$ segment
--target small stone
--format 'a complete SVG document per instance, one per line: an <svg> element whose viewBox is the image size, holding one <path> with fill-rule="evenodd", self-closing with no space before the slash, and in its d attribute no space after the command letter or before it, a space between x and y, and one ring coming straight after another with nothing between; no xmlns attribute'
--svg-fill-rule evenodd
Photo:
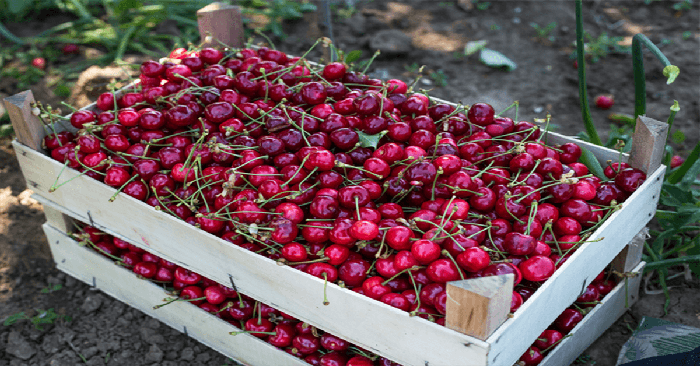
<svg viewBox="0 0 700 366"><path fill-rule="evenodd" d="M158 320L154 318L150 318L146 323L145 325L149 328L156 330L160 328L161 322Z"/></svg>
<svg viewBox="0 0 700 366"><path fill-rule="evenodd" d="M22 360L28 360L37 352L34 346L23 337L18 331L13 331L9 334L6 347L5 352L18 358Z"/></svg>
<svg viewBox="0 0 700 366"><path fill-rule="evenodd" d="M195 359L196 362L204 363L208 362L211 358L210 354L207 352L206 352L198 355Z"/></svg>
<svg viewBox="0 0 700 366"><path fill-rule="evenodd" d="M59 351L60 350L59 335L57 334L51 334L44 337L41 348L45 353L49 354L53 354Z"/></svg>
<svg viewBox="0 0 700 366"><path fill-rule="evenodd" d="M411 38L400 30L392 29L388 29L386 30L381 30L375 33L370 39L369 44L370 48L374 51L380 50L383 54L388 55L404 54L409 52L412 48L411 43Z"/></svg>
<svg viewBox="0 0 700 366"><path fill-rule="evenodd" d="M68 287L72 287L76 285L77 281L76 279L70 276L67 276L65 280L65 286Z"/></svg>
<svg viewBox="0 0 700 366"><path fill-rule="evenodd" d="M103 300L102 295L98 294L89 294L86 298L80 309L87 313L92 313L99 309L102 304Z"/></svg>
<svg viewBox="0 0 700 366"><path fill-rule="evenodd" d="M544 109L544 108L540 106L533 108L534 113L541 113Z"/></svg>
<svg viewBox="0 0 700 366"><path fill-rule="evenodd" d="M163 358L164 354L163 352L157 345L153 344L149 349L149 350L144 357L145 361L148 362L161 362Z"/></svg>
<svg viewBox="0 0 700 366"><path fill-rule="evenodd" d="M94 356L99 352L99 348L95 346L94 346L80 351L81 355L86 359L90 359Z"/></svg>
<svg viewBox="0 0 700 366"><path fill-rule="evenodd" d="M168 360L177 360L178 358L178 356L177 351L173 350L169 350L165 355L165 359Z"/></svg>
<svg viewBox="0 0 700 366"><path fill-rule="evenodd" d="M48 276L47 279L47 283L50 285L55 285L62 284L62 282L59 278L51 276Z"/></svg>
<svg viewBox="0 0 700 366"><path fill-rule="evenodd" d="M194 351L192 348L188 347L184 348L183 348L180 355L181 360L187 361L191 361L194 360Z"/></svg>
<svg viewBox="0 0 700 366"><path fill-rule="evenodd" d="M144 327L141 327L140 330L141 338L148 343L155 344L160 344L165 342L165 340L164 336L152 329Z"/></svg>
<svg viewBox="0 0 700 366"><path fill-rule="evenodd" d="M88 366L102 366L105 364L104 359L104 358L98 355L96 355L88 360L87 363L84 363Z"/></svg>

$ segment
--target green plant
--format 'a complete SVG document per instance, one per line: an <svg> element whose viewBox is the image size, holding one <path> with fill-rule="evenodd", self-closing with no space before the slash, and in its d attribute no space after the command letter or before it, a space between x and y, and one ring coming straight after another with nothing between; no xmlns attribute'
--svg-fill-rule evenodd
<svg viewBox="0 0 700 366"><path fill-rule="evenodd" d="M673 9L678 11L691 10L692 8L693 0L683 0L672 5Z"/></svg>
<svg viewBox="0 0 700 366"><path fill-rule="evenodd" d="M264 32L270 31L276 36L282 39L287 38L282 28L282 20L290 20L301 19L304 12L311 12L316 11L316 6L308 1L272 0L247 0L240 3L243 8L243 14L247 16L254 15L263 15L268 21L261 30Z"/></svg>
<svg viewBox="0 0 700 366"><path fill-rule="evenodd" d="M12 315L5 319L3 323L4 326L9 326L14 324L19 321L24 320L28 320L34 325L36 329L43 330L43 325L48 324L52 324L57 321L64 321L69 322L73 319L69 316L65 315L60 315L54 312L53 308L46 310L36 309L36 315L30 317L23 312L18 313Z"/></svg>
<svg viewBox="0 0 700 366"><path fill-rule="evenodd" d="M624 54L630 52L630 48L631 47L619 44L624 39L621 37L609 37L605 32L601 34L596 38L587 32L584 32L584 36L585 40L579 41L577 37L576 43L577 49L572 54L572 58L577 58L580 51L578 51L578 43L583 41L583 53L591 62L595 63L612 53Z"/></svg>
<svg viewBox="0 0 700 366"><path fill-rule="evenodd" d="M486 10L490 7L491 3L477 0L474 1L474 6L479 10Z"/></svg>
<svg viewBox="0 0 700 366"><path fill-rule="evenodd" d="M63 70L79 70L94 64L104 65L116 60L121 60L127 52L143 53L156 57L167 53L175 46L185 46L189 43L197 41L199 37L197 29L196 11L213 0L156 0L152 1L138 0L41 0L29 1L1 0L11 14L26 14L22 19L32 19L39 15L40 11L48 9L73 15L76 19L55 26L33 37L23 38L16 37L0 24L0 34L19 47L29 45L33 48L42 49L42 53L51 51L57 52L56 44L82 44L100 48L106 51L104 55L96 59L79 63ZM154 28L164 20L176 21L182 34L178 36L158 34L153 34Z"/></svg>
<svg viewBox="0 0 700 366"><path fill-rule="evenodd" d="M61 284L56 284L49 287L42 289L41 292L42 293L44 294L54 292L59 290L63 287L62 286Z"/></svg>
<svg viewBox="0 0 700 366"><path fill-rule="evenodd" d="M436 71L431 71L428 73L428 77L430 77L436 85L442 87L447 86L447 75L445 75L442 69L440 69Z"/></svg>
<svg viewBox="0 0 700 366"><path fill-rule="evenodd" d="M551 42L555 41L555 37L551 33L555 30L557 26L557 22L552 22L547 25L543 27L540 26L536 23L532 22L530 25L536 32L538 38L543 39L547 39Z"/></svg>
<svg viewBox="0 0 700 366"><path fill-rule="evenodd" d="M655 218L660 230L652 230L653 242L645 244L644 260L648 263L644 271L658 271L658 283L666 295L665 312L670 304L667 281L669 267L686 264L696 276L700 276L700 198L700 181L697 177L700 173L700 143L698 143L683 164L674 169L667 169L661 191L659 205ZM642 45L646 46L664 66L663 74L667 79L667 84L671 84L680 73L680 69L670 63L663 53L643 34L638 34L633 37L632 56L635 93L635 109L633 118L622 115L616 116L622 121L626 121L625 125L611 131L606 146L619 148L623 151L629 151L632 145L631 131L629 122L646 113L646 90L642 51ZM579 87L583 120L586 128L586 133L579 134L582 138L599 145L603 145L591 120L586 91L585 67L579 67ZM582 0L576 0L577 42L577 54L579 65L583 65L583 34L581 14ZM676 113L681 109L675 100L667 120L671 132ZM667 144L665 148L664 164L668 166L673 154L673 147ZM592 171L600 171L600 165L594 159L587 159ZM679 142L684 138L684 134L678 131L670 135Z"/></svg>

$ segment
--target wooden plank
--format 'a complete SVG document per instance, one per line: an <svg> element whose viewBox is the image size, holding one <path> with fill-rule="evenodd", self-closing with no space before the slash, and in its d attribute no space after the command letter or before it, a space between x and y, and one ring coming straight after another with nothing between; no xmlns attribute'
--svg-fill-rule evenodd
<svg viewBox="0 0 700 366"><path fill-rule="evenodd" d="M504 275L486 277L447 282L446 327L485 341L507 318L509 313L513 290L514 277L513 273Z"/></svg>
<svg viewBox="0 0 700 366"><path fill-rule="evenodd" d="M48 224L62 231L62 232L69 233L73 232L73 219L59 210L51 206L45 205L47 206L43 206L44 213L47 219ZM36 195L32 195L33 198L39 200L44 199L40 196Z"/></svg>
<svg viewBox="0 0 700 366"><path fill-rule="evenodd" d="M659 168L663 159L665 152L665 146L669 127L667 123L662 122L640 115L637 119L630 156L629 163L632 167L637 168L645 172L647 175Z"/></svg>
<svg viewBox="0 0 700 366"><path fill-rule="evenodd" d="M32 113L32 106L35 102L32 90L28 90L3 99L8 114L11 120L13 128L18 140L24 144L38 151L43 151L42 143L43 139L46 135L42 121Z"/></svg>
<svg viewBox="0 0 700 366"><path fill-rule="evenodd" d="M649 229L645 227L635 236L613 261L611 264L613 270L623 273L631 271L640 263L644 249L644 244L649 235Z"/></svg>
<svg viewBox="0 0 700 366"><path fill-rule="evenodd" d="M319 328L340 336L371 351L405 365L485 365L489 347L487 343L417 317L333 284L328 284L326 292L331 304L323 306L324 281L233 245L164 213L156 211L144 203L122 194L113 203L107 202L116 190L92 179L81 175L51 194L49 190L63 165L15 141L14 146L29 185L42 198L41 203L49 206L51 201L66 214L143 248L181 266L195 271L222 284L230 284L231 278L241 291L258 300L267 303ZM78 176L76 171L66 169L60 181Z"/></svg>
<svg viewBox="0 0 700 366"><path fill-rule="evenodd" d="M187 302L176 302L156 310L152 309L154 305L162 303L162 299L167 296L162 288L151 282L137 278L135 274L91 250L81 246L61 231L47 223L43 225L53 255L59 269L74 277L147 314L188 335L227 356L249 365L271 365L308 366L306 362L272 346L258 338L247 334L233 336L228 333L241 330L230 324L212 315Z"/></svg>
<svg viewBox="0 0 700 366"><path fill-rule="evenodd" d="M556 366L569 365L637 301L641 281L641 273L646 263L642 262L632 270L640 274L625 281L621 281L602 301L599 305L594 308L571 332L572 336L566 338L545 357L539 366Z"/></svg>
<svg viewBox="0 0 700 366"><path fill-rule="evenodd" d="M490 365L512 364L532 343L535 338L567 307L573 302L583 290L625 246L648 222L654 215L665 171L665 167L660 167L645 183L623 203L623 208L615 213L593 233L588 242L579 248L531 298L486 341L492 345L489 355ZM511 357L517 353L516 359Z"/></svg>
<svg viewBox="0 0 700 366"><path fill-rule="evenodd" d="M239 48L243 46L244 40L244 32L240 7L218 2L214 2L197 11L197 19L202 42L204 47L219 47L221 43L233 48ZM211 42L206 38L211 35Z"/></svg>

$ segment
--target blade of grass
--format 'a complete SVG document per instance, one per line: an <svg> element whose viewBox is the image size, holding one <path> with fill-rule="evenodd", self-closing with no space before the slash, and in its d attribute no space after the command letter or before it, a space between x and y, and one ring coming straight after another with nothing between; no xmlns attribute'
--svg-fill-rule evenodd
<svg viewBox="0 0 700 366"><path fill-rule="evenodd" d="M644 271L650 271L656 269L666 268L672 266L686 264L684 263L700 262L700 255L694 255L690 256L687 256L676 258L662 260L646 264Z"/></svg>
<svg viewBox="0 0 700 366"><path fill-rule="evenodd" d="M602 142L592 121L590 113L590 109L588 101L587 88L585 72L584 36L582 14L582 0L576 0L576 41L578 65L579 83L579 92L582 116L586 130L591 142L597 145L602 145Z"/></svg>

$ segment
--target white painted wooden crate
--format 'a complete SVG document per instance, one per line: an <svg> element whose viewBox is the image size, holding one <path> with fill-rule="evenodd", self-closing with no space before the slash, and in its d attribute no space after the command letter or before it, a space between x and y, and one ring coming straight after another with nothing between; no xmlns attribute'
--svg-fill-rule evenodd
<svg viewBox="0 0 700 366"><path fill-rule="evenodd" d="M46 223L43 228L48 240L50 248L58 269L167 324L173 328L190 336L225 355L245 364L252 365L307 365L304 361L288 354L249 334L240 334L232 337L228 332L240 330L229 323L207 313L187 302L176 302L157 310L153 309L154 304L159 304L166 295L162 288L146 280L140 279L129 270L116 265L110 260L92 250L82 246L61 230ZM622 281L573 329L570 336L565 339L547 355L540 366L563 366L568 365L637 301L641 274ZM645 263L641 262L632 272L641 273Z"/></svg>
<svg viewBox="0 0 700 366"><path fill-rule="evenodd" d="M198 229L126 195L120 193L114 202L108 202L116 190L67 168L62 172L60 180L74 179L54 192L49 192L63 165L15 140L13 144L29 188L35 191L40 202L78 220L89 223L102 230L154 253L168 260L226 285L232 280L241 291L258 300L269 304L313 325L337 335L381 355L406 365L508 365L516 361L542 331L557 317L648 222L655 211L665 167L658 168L636 192L590 238L521 308L485 341L474 338L435 324L330 283L327 290L330 305L323 306L324 281L246 250ZM573 140L563 136L551 134L561 142Z"/></svg>

